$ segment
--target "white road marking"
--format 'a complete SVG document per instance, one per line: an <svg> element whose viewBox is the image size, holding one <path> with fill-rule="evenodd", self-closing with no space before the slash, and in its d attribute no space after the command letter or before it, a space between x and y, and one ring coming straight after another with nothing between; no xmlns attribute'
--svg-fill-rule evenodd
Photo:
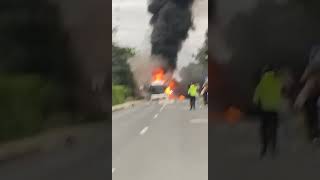
<svg viewBox="0 0 320 180"><path fill-rule="evenodd" d="M193 124L204 124L208 123L208 118L205 118L201 119L194 119L190 120L190 123Z"/></svg>
<svg viewBox="0 0 320 180"><path fill-rule="evenodd" d="M161 113L167 104L165 104L161 107L160 111Z"/></svg>
<svg viewBox="0 0 320 180"><path fill-rule="evenodd" d="M157 118L159 114L154 114L156 115L152 118L155 119Z"/></svg>
<svg viewBox="0 0 320 180"><path fill-rule="evenodd" d="M140 135L144 135L147 131L149 128L147 125L145 128L144 128L140 131Z"/></svg>
<svg viewBox="0 0 320 180"><path fill-rule="evenodd" d="M112 173L114 173L116 169L117 168L112 168Z"/></svg>

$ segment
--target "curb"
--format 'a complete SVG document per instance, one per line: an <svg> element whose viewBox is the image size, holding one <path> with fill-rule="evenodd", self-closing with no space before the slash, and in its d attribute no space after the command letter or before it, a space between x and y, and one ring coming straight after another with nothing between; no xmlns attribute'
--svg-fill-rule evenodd
<svg viewBox="0 0 320 180"><path fill-rule="evenodd" d="M96 124L96 123L71 127L60 128L54 129L50 129L44 132L37 135L19 140L8 142L4 144L0 144L0 165L13 160L21 159L25 157L44 152L48 152L57 148L61 148L65 147L66 138L71 136L77 139L81 139L81 141L85 141L86 137L88 137L94 132L95 128L100 126L103 122L101 122Z"/></svg>
<svg viewBox="0 0 320 180"><path fill-rule="evenodd" d="M131 101L121 104L113 106L112 107L112 112L118 111L132 107L133 107L138 104L140 104L146 101L144 100L140 100L136 101Z"/></svg>
<svg viewBox="0 0 320 180"><path fill-rule="evenodd" d="M9 142L0 146L0 164L5 163L5 162L17 159L22 158L29 155L40 152L42 148L42 146L40 140L40 136L38 137L32 137L20 140L19 141Z"/></svg>
<svg viewBox="0 0 320 180"><path fill-rule="evenodd" d="M7 148L1 148L0 153L0 165L3 163L14 160L23 158L27 156L41 152L41 145L39 144L30 144L26 146L23 145L26 145L22 143L22 145L17 144L15 147L15 145L6 147Z"/></svg>
<svg viewBox="0 0 320 180"><path fill-rule="evenodd" d="M19 140L14 141L5 143L0 145L0 165L9 161L19 159L36 154L41 152L45 152L55 148L64 146L65 138L71 135L76 137L81 136L80 133L89 131L94 127L87 126L89 127L78 126L47 130L47 131L37 135ZM117 105L112 107L112 112L113 112L129 108L142 103L146 100L139 100L137 101L133 101L127 102L123 104Z"/></svg>

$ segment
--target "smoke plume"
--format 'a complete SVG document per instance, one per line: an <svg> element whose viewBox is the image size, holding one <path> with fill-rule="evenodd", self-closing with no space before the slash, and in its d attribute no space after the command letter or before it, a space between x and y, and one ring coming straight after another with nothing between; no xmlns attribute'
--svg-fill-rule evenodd
<svg viewBox="0 0 320 180"><path fill-rule="evenodd" d="M167 71L173 71L176 67L177 59L177 55L181 48L183 41L188 37L188 33L189 29L193 26L192 19L192 7L194 0L150 0L148 10L152 15L150 23L153 27L153 31L151 35L151 43L152 45L151 54L157 56L161 56L163 60L163 68Z"/></svg>
<svg viewBox="0 0 320 180"><path fill-rule="evenodd" d="M140 53L142 54L137 54L137 55L133 57L128 60L128 61L130 65L132 73L133 71L135 81L139 86L150 83L151 77L150 77L152 73L153 69L157 68L158 67L162 67L164 66L163 61L165 61L161 58L157 56L151 57L151 60L149 54Z"/></svg>
<svg viewBox="0 0 320 180"><path fill-rule="evenodd" d="M222 66L224 70L220 77L228 77L228 83L223 82L224 86L223 89L229 89L228 95L222 96L230 102L227 102L245 109L252 104L252 98L256 85L259 80L263 67L268 64L273 64L279 68L287 68L291 69L298 83L298 81L308 61L309 54L312 47L320 43L320 36L319 32L320 28L318 21L320 14L316 7L320 5L319 1L308 4L303 1L289 1L285 2L277 0L267 0L263 1L255 0L247 0L241 3L237 0L218 0L219 6L217 10L224 19L219 19L219 25L223 25L223 27L213 27L217 31L223 31L217 35L223 34L222 42L218 41L212 34L209 38L214 37L212 43L218 45L209 45L211 54L213 54L214 61L219 64L223 61L226 65ZM223 49L218 47L225 47L230 53L223 54ZM212 81L212 77L210 77L210 82Z"/></svg>

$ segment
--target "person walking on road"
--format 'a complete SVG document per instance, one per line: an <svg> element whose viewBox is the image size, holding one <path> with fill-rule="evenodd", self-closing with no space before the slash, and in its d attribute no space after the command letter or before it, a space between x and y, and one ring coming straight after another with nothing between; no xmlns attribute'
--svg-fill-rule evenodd
<svg viewBox="0 0 320 180"><path fill-rule="evenodd" d="M188 90L188 94L190 98L190 110L194 109L195 111L196 98L198 95L198 86L196 84L192 83L191 84Z"/></svg>
<svg viewBox="0 0 320 180"><path fill-rule="evenodd" d="M260 158L263 158L266 154L271 144L271 152L274 157L276 155L277 137L278 123L279 125L278 115L281 105L281 90L282 88L281 79L275 70L271 68L267 68L263 74L258 85L256 87L253 100L255 105L257 105L261 111L261 122L260 127L261 145Z"/></svg>
<svg viewBox="0 0 320 180"><path fill-rule="evenodd" d="M207 78L204 84L203 83L201 94L203 97L204 101L204 105L207 105L208 103L208 80Z"/></svg>

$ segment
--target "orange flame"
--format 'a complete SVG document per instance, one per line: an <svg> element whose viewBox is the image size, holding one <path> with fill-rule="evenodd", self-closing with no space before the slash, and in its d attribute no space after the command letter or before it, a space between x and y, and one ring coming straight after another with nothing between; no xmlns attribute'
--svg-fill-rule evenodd
<svg viewBox="0 0 320 180"><path fill-rule="evenodd" d="M166 88L165 92L169 97L171 99L175 98L174 97L173 93L175 88L175 83L172 79L169 83L168 87Z"/></svg>
<svg viewBox="0 0 320 180"><path fill-rule="evenodd" d="M241 119L242 113L238 108L234 107L229 107L229 109L225 112L225 116L228 122L232 123L232 124L236 123Z"/></svg>
<svg viewBox="0 0 320 180"><path fill-rule="evenodd" d="M169 85L165 90L165 93L169 96L173 94L173 91L170 87Z"/></svg>
<svg viewBox="0 0 320 180"><path fill-rule="evenodd" d="M163 69L161 68L156 68L152 73L152 81L163 81L165 80L164 77L165 74Z"/></svg>
<svg viewBox="0 0 320 180"><path fill-rule="evenodd" d="M160 68L157 68L153 70L152 75L152 82L159 81L163 81L165 83L169 83L164 91L164 93L169 97L167 98L172 99L179 98L174 96L174 90L176 86L176 83L174 79L166 79L169 77L166 77L164 69Z"/></svg>
<svg viewBox="0 0 320 180"><path fill-rule="evenodd" d="M183 101L184 99L185 101L185 96L181 95L179 96L179 100Z"/></svg>

